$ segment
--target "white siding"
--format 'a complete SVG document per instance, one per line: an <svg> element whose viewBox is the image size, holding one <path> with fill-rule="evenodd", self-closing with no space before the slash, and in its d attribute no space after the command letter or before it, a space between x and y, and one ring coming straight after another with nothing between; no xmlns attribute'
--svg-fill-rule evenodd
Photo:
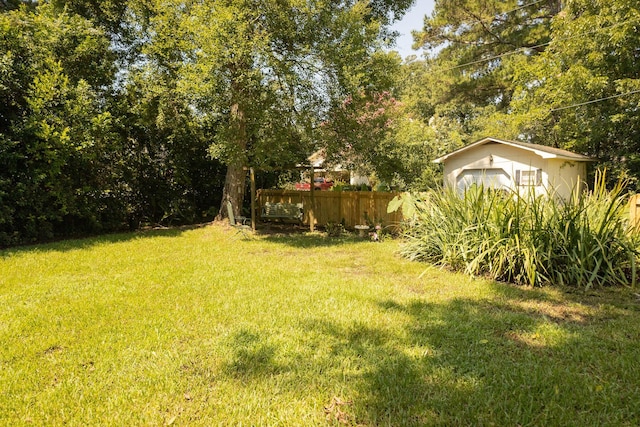
<svg viewBox="0 0 640 427"><path fill-rule="evenodd" d="M558 195L564 199L568 199L576 189L583 190L585 185L586 173L586 164L583 162L575 162L556 159L550 159L549 164L550 186L555 189Z"/></svg>
<svg viewBox="0 0 640 427"><path fill-rule="evenodd" d="M494 178L485 179L479 182L494 182L502 187L508 186L523 193L528 192L532 188L539 194L546 193L548 188L554 188L558 195L564 198L568 198L577 183L585 179L586 163L552 159L545 159L531 151L516 147L498 143L489 142L450 157L445 161L444 172L445 186L460 188L467 182L478 182L478 178L470 178L484 174L488 176L496 176L501 169L505 174L498 179ZM529 174L532 178L532 186L522 185L516 186L517 175L521 178L522 184L527 182ZM541 178L538 183L537 177Z"/></svg>

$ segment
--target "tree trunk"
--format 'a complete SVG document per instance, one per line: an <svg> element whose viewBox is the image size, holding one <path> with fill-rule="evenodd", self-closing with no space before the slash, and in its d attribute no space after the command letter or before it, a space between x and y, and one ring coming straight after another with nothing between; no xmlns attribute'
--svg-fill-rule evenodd
<svg viewBox="0 0 640 427"><path fill-rule="evenodd" d="M231 202L233 211L235 218L242 214L242 203L244 198L246 173L244 169L244 165L245 153L247 145L246 118L244 109L239 103L235 103L231 109L230 120L231 134L235 136L235 141L238 151L237 159L233 161L228 165L222 197L221 205L219 213L216 219L220 220L228 217L227 202Z"/></svg>
<svg viewBox="0 0 640 427"><path fill-rule="evenodd" d="M228 165L223 192L221 205L219 213L216 219L220 220L228 217L227 202L230 200L232 207L235 218L241 215L245 189L245 181L246 173L242 164L240 163L236 163Z"/></svg>

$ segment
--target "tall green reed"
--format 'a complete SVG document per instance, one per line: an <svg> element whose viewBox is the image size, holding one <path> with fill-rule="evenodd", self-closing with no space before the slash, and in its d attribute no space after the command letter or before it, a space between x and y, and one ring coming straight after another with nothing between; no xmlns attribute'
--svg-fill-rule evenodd
<svg viewBox="0 0 640 427"><path fill-rule="evenodd" d="M625 182L620 182L610 191L605 186L605 172L597 172L594 187L590 192L576 192L569 200L565 200L549 191L544 195L528 192L506 191L476 186L469 188L462 194L452 189L435 191L411 198L413 215L406 229L406 242L401 251L409 259L425 261L463 271L473 275L483 275L499 280L535 286L553 284L583 288L617 285L635 286L640 243L640 234L631 231L626 205Z"/></svg>

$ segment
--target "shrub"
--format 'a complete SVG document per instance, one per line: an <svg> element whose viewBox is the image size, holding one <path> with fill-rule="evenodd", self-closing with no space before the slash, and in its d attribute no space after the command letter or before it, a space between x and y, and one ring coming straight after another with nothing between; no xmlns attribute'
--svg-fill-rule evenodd
<svg viewBox="0 0 640 427"><path fill-rule="evenodd" d="M345 233L345 229L344 224L340 223L328 222L325 228L325 229L329 237L340 237Z"/></svg>
<svg viewBox="0 0 640 427"><path fill-rule="evenodd" d="M473 275L487 275L494 279L535 286L554 284L579 287L585 289L599 286L616 285L635 286L636 267L640 238L630 229L623 182L618 183L612 190L606 190L604 173L598 173L593 191L586 193L576 193L571 200L563 200L558 197L493 190L480 186L469 188L462 195L454 190L434 191L414 200L412 207L415 212L405 231L406 241L401 252L410 259L425 261L463 271Z"/></svg>

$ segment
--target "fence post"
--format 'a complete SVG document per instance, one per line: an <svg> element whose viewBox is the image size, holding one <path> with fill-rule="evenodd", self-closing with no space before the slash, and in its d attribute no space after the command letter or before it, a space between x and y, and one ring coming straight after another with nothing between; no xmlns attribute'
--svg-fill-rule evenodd
<svg viewBox="0 0 640 427"><path fill-rule="evenodd" d="M637 229L640 225L640 215L638 214L640 202L640 194L636 194L630 197L629 206L630 223L633 228Z"/></svg>
<svg viewBox="0 0 640 427"><path fill-rule="evenodd" d="M314 232L315 228L315 211L314 213L315 205L315 185L314 168L313 164L310 169L310 206L308 211L309 213L309 220L310 232Z"/></svg>
<svg viewBox="0 0 640 427"><path fill-rule="evenodd" d="M250 169L250 180L251 202L250 208L251 210L251 226L254 233L256 230L256 191L255 174L254 169L252 166Z"/></svg>

